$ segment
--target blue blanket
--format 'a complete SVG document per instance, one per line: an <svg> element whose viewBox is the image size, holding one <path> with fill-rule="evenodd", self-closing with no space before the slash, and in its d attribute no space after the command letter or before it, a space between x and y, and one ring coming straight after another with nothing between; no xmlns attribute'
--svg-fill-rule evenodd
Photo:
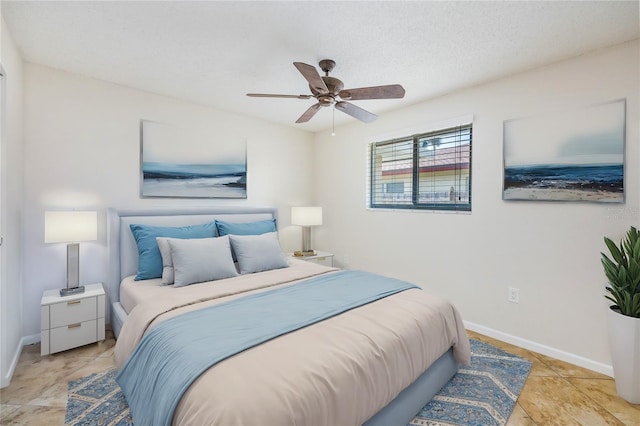
<svg viewBox="0 0 640 426"><path fill-rule="evenodd" d="M142 339L116 378L124 393L129 404L135 426L154 425L170 425L176 408L183 394L194 381L211 366L240 352L274 338L371 302L405 290L418 287L409 283L360 271L343 271L308 279L298 284L251 295L171 318L152 328Z"/></svg>

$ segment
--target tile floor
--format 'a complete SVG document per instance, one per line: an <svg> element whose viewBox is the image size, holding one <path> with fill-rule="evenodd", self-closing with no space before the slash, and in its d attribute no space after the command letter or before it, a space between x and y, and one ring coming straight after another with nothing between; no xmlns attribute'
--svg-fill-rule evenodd
<svg viewBox="0 0 640 426"><path fill-rule="evenodd" d="M491 344L503 350L520 356L532 362L532 368L514 409L507 423L508 426L525 425L580 425L584 426L613 425L640 426L640 405L632 405L616 396L614 381L608 376L505 343L468 330L469 337Z"/></svg>
<svg viewBox="0 0 640 426"><path fill-rule="evenodd" d="M640 405L632 405L617 397L613 380L606 376L469 331L469 336L523 357L533 362L532 370L507 425L581 425L586 426L613 425L640 426ZM105 341L41 358L39 344L25 346L10 385L0 391L0 425L63 425L67 398L67 382L114 367L113 348L115 342L112 335L108 333Z"/></svg>

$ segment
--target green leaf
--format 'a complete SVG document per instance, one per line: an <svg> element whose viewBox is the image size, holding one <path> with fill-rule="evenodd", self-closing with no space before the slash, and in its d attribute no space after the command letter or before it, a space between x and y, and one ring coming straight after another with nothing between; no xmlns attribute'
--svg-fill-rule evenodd
<svg viewBox="0 0 640 426"><path fill-rule="evenodd" d="M640 257L640 236L639 238L636 234L636 239L634 244L633 242L633 247L631 256L629 257L633 257L635 259L639 259Z"/></svg>
<svg viewBox="0 0 640 426"><path fill-rule="evenodd" d="M630 309L630 315L636 317L640 317L640 294L634 294Z"/></svg>
<svg viewBox="0 0 640 426"><path fill-rule="evenodd" d="M605 255L603 253L602 261L603 267L608 280L612 283L618 283L618 278L619 268L617 264L615 263Z"/></svg>
<svg viewBox="0 0 640 426"><path fill-rule="evenodd" d="M621 249L619 249L617 245L610 239L606 237L605 236L604 240L614 260L618 263L622 263L625 261L624 260Z"/></svg>
<svg viewBox="0 0 640 426"><path fill-rule="evenodd" d="M640 282L640 264L635 259L631 258L630 258L628 263L629 263L628 271L627 271L630 284L634 287Z"/></svg>
<svg viewBox="0 0 640 426"><path fill-rule="evenodd" d="M611 303L612 301L614 305L618 305L618 302L611 297L606 295L605 294L605 298L611 301Z"/></svg>

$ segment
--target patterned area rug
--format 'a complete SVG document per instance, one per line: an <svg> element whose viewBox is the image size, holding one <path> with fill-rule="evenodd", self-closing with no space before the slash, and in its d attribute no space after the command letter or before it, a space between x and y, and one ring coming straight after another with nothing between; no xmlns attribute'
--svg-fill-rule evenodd
<svg viewBox="0 0 640 426"><path fill-rule="evenodd" d="M132 425L128 404L119 386L115 381L117 369L111 369L106 371L93 374L78 380L68 382L69 392L65 420L65 425L106 426L121 426Z"/></svg>
<svg viewBox="0 0 640 426"><path fill-rule="evenodd" d="M531 369L531 362L482 342L471 340L472 364L468 367L461 367L452 380L442 388L411 422L411 426L429 426L476 425L481 426L504 425L509 417Z"/></svg>
<svg viewBox="0 0 640 426"><path fill-rule="evenodd" d="M515 405L517 399L531 368L531 362L476 340L471 340L472 359L470 367L462 367L456 375L420 412L411 422L410 426L504 425ZM115 380L116 370L112 369L69 382L69 394L65 420L65 425L85 425L124 426L133 425L125 398Z"/></svg>

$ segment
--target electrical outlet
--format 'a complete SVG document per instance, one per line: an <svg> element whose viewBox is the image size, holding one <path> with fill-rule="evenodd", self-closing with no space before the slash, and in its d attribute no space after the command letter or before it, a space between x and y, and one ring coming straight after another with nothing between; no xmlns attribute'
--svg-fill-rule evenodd
<svg viewBox="0 0 640 426"><path fill-rule="evenodd" d="M517 288L509 287L508 289L508 293L507 300L510 302L515 303L519 303L519 289Z"/></svg>

